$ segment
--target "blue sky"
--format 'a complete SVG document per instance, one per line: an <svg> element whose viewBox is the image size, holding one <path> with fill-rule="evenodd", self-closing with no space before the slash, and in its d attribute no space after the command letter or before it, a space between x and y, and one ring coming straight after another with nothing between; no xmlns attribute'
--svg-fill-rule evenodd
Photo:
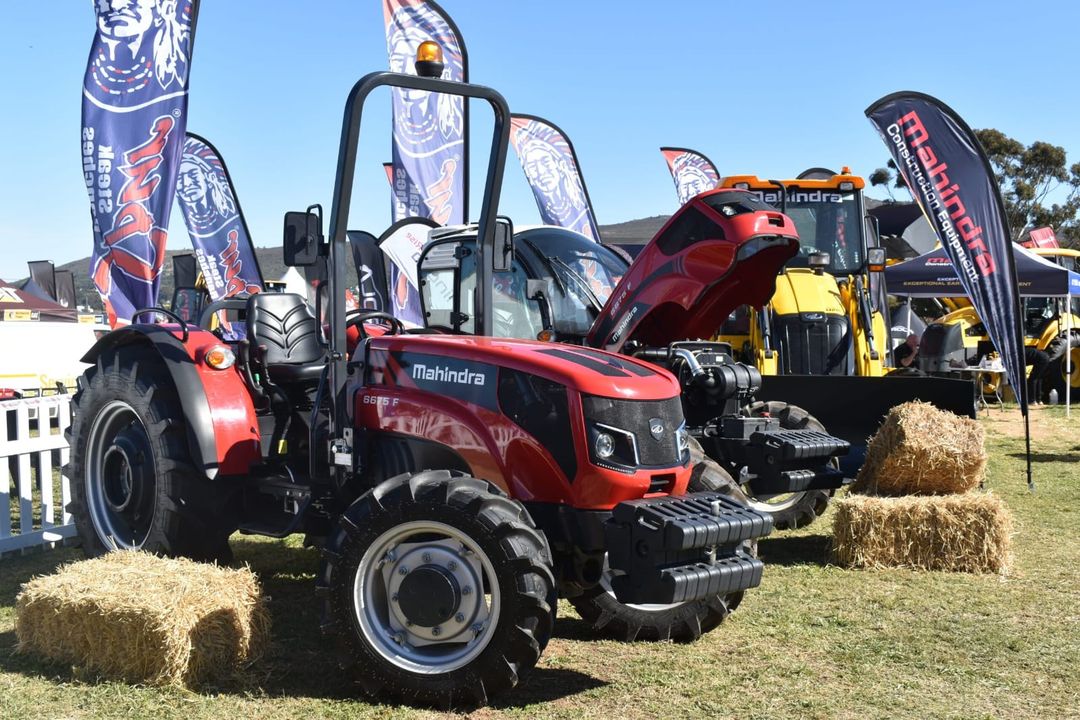
<svg viewBox="0 0 1080 720"><path fill-rule="evenodd" d="M1075 40L1080 4L1063 2L895 3L851 2L698 2L696 6L648 0L442 0L465 36L473 81L493 86L505 94L513 111L544 115L565 129L575 144L600 224L671 212L677 207L675 193L658 146L690 146L709 154L723 174L750 173L772 177L791 176L810 166L848 166L862 175L883 164L888 154L862 112L868 103L900 88L926 91L950 104L974 127L995 127L1023 141L1047 140L1070 150L1070 162L1080 160ZM282 212L331 199L344 95L359 76L387 66L379 0L322 0L306 3L265 0L202 0L192 69L189 129L209 138L224 154L257 246L279 245ZM90 1L30 2L3 2L5 42L0 45L0 278L22 277L27 260L50 258L59 263L89 254L92 243L87 197L82 182L78 144L81 81L95 24ZM380 163L389 158L389 97L376 98L365 124L351 227L379 233L389 221L388 191ZM500 210L520 223L537 223L538 214L519 167L511 156ZM483 112L473 112L474 179L482 175ZM190 246L178 210L172 214L170 250Z"/></svg>

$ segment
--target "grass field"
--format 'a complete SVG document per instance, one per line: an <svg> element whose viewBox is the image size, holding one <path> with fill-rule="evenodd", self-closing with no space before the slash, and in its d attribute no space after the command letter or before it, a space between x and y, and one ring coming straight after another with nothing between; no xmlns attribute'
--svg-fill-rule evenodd
<svg viewBox="0 0 1080 720"><path fill-rule="evenodd" d="M1024 483L1021 427L1016 410L984 416L991 456L987 486L1003 496L1016 515L1015 564L1007 577L899 571L850 571L828 565L829 516L801 532L779 534L762 542L760 551L767 564L765 579L724 625L695 644L597 642L564 602L555 635L537 669L520 688L475 716L634 718L640 717L837 718L991 717L1026 718L1080 717L1080 432L1056 408L1033 410L1034 464L1038 492L1030 495ZM236 556L259 573L271 598L275 638L269 655L227 685L197 693L130 686L84 678L70 668L42 663L14 652L14 599L21 582L81 556L78 550L66 549L0 560L0 718L170 718L429 717L434 713L367 704L341 675L318 630L318 609L311 593L317 554L294 543L236 538Z"/></svg>

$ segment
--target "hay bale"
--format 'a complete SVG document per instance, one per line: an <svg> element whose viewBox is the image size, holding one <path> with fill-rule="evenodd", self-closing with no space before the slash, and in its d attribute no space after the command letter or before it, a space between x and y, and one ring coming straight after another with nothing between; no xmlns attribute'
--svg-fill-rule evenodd
<svg viewBox="0 0 1080 720"><path fill-rule="evenodd" d="M227 674L258 655L268 636L269 618L262 601L257 579L250 570L224 568L181 559L167 559L140 552L112 552L98 558L76 562L60 568L55 574L35 578L23 585L16 602L16 631L20 651L30 652L107 677L140 683L197 685L207 680Z"/></svg>
<svg viewBox="0 0 1080 720"><path fill-rule="evenodd" d="M940 496L877 497L853 494L836 502L833 531L833 553L837 563L844 566L869 568L896 567L930 570L1003 573L1008 569L1013 524L1011 513L998 496L988 493L971 493L962 495Z"/></svg>
<svg viewBox="0 0 1080 720"><path fill-rule="evenodd" d="M883 495L940 495L966 492L978 486L983 481L987 459L983 428L974 420L943 411L927 403L909 402L892 408L881 427L868 443L866 458L852 487L854 492Z"/></svg>

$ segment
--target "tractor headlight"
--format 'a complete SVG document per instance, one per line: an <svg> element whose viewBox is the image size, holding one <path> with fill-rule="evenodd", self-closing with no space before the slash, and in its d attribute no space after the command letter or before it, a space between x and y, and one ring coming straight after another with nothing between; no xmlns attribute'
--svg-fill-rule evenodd
<svg viewBox="0 0 1080 720"><path fill-rule="evenodd" d="M606 432L601 432L597 434L594 448L596 453L597 457L604 459L610 458L615 453L615 440L612 435Z"/></svg>
<svg viewBox="0 0 1080 720"><path fill-rule="evenodd" d="M626 472L634 472L639 464L637 440L633 433L616 427L598 423L591 423L590 430L592 457L593 462L601 466Z"/></svg>

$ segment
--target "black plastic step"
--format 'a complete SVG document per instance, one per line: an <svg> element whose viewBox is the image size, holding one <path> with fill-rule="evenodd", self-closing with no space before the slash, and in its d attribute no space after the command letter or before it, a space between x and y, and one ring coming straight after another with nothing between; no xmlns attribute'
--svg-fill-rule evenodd
<svg viewBox="0 0 1080 720"><path fill-rule="evenodd" d="M612 588L621 602L675 603L694 600L717 595L734 593L753 588L760 584L764 567L763 563L756 558L739 554L718 559L713 563L700 562L661 570L658 586L650 591L647 597L640 593L642 588L634 586L629 576L616 576L612 582Z"/></svg>

